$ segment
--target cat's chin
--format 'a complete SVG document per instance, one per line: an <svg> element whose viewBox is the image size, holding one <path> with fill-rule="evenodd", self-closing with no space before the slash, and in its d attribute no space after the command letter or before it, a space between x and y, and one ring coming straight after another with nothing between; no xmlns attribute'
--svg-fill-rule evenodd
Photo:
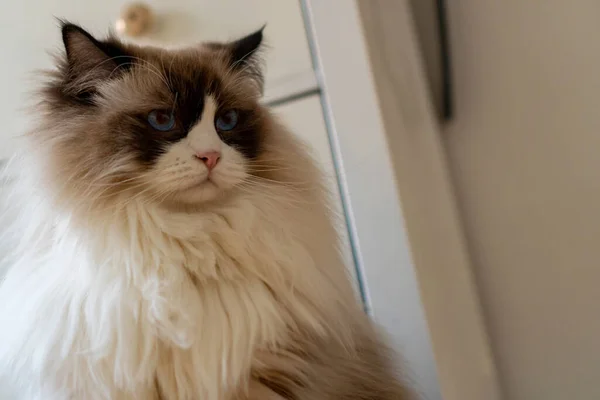
<svg viewBox="0 0 600 400"><path fill-rule="evenodd" d="M226 180L216 176L214 177L201 177L190 182L180 183L176 187L166 188L162 188L159 186L151 186L150 190L142 190L143 193L133 193L129 195L138 198L143 202L157 204L166 206L170 208L181 206L187 207L209 203L226 198L234 191L238 181Z"/></svg>
<svg viewBox="0 0 600 400"><path fill-rule="evenodd" d="M174 197L175 201L186 204L193 204L204 203L212 201L223 195L226 191L213 181L209 180L205 180L205 181L180 191Z"/></svg>

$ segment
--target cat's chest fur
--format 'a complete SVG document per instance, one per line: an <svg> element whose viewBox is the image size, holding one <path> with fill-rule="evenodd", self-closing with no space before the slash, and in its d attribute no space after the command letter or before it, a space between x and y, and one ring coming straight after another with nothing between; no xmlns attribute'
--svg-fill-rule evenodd
<svg viewBox="0 0 600 400"><path fill-rule="evenodd" d="M195 398L218 399L247 379L255 350L279 345L285 341L286 328L299 322L289 311L289 307L296 308L295 314L311 315L310 304L302 305L302 300L286 303L286 299L295 296L294 264L311 264L312 260L302 242L283 226L276 211L263 209L242 198L235 204L208 212L176 214L135 204L93 227L75 229L68 219L60 220L52 232L54 245L29 256L8 280L14 280L14 291L36 286L36 293L19 303L8 304L17 311L42 313L48 317L29 325L23 324L22 336L11 336L17 350L37 358L36 372L42 375L55 374L55 383L74 393L103 393L109 398L127 398L127 393L138 393L146 387L151 391L157 386L165 393L178 393L174 398ZM21 337L34 337L37 341L22 342ZM318 321L301 321L317 326Z"/></svg>

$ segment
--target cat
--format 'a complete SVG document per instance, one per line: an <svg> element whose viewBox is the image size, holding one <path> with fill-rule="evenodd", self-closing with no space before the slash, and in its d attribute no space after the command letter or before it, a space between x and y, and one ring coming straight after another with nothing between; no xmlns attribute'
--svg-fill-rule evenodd
<svg viewBox="0 0 600 400"><path fill-rule="evenodd" d="M308 149L259 102L263 88L261 29L236 41L204 43L192 48L169 50L123 43L112 35L101 41L77 25L61 21L64 50L40 91L37 126L25 138L26 145L4 173L13 177L4 200L5 241L16 240L2 264L9 270L0 287L0 374L11 381L22 399L201 400L405 400L411 396L380 334L362 310L340 257L326 190Z"/></svg>

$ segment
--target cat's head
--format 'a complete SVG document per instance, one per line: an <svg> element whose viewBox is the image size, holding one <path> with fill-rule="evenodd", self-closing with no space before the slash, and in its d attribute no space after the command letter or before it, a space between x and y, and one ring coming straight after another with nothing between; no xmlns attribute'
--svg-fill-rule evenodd
<svg viewBox="0 0 600 400"><path fill-rule="evenodd" d="M37 152L48 160L47 166L56 184L62 184L77 196L108 197L127 192L129 196L139 196L158 201L195 204L213 200L245 184L266 168L260 159L264 152L264 139L269 133L271 121L268 112L259 102L263 82L259 54L263 34L262 29L241 39L227 43L207 43L181 50L169 50L125 44L113 37L100 41L78 26L62 23L62 34L65 51L43 92L43 128L32 135Z"/></svg>

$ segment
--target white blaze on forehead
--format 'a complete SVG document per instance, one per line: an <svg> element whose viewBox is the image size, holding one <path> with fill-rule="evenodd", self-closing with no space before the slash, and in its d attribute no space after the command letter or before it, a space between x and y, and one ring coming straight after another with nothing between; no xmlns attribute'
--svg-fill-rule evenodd
<svg viewBox="0 0 600 400"><path fill-rule="evenodd" d="M214 125L215 115L217 111L217 106L215 101L212 96L207 96L205 99L204 106L200 120L192 128L188 133L187 140L191 148L196 152L221 151L222 143L217 133Z"/></svg>

